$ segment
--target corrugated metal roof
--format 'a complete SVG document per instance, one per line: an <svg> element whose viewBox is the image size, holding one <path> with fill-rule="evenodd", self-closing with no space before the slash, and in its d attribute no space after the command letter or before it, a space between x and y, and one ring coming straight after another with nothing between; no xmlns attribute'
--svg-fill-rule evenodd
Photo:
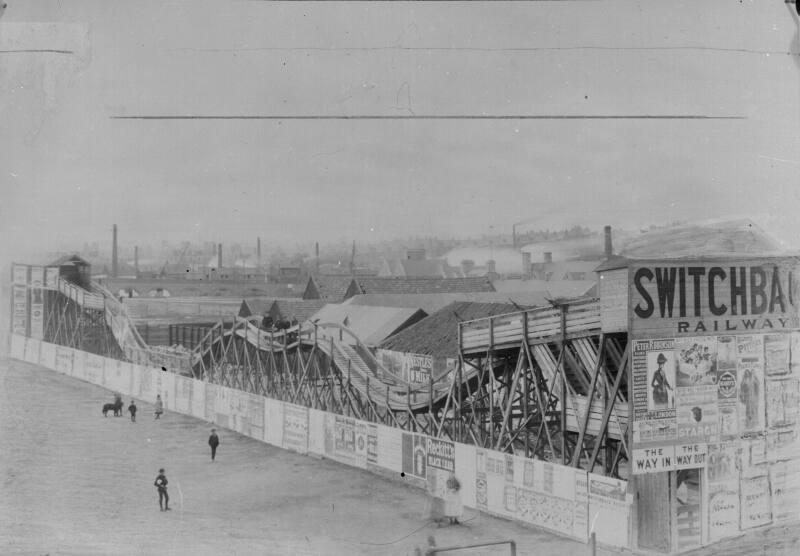
<svg viewBox="0 0 800 556"><path fill-rule="evenodd" d="M322 323L330 323L343 324L355 333L363 343L369 346L375 346L393 334L425 317L427 313L419 309L411 308L381 307L334 304L328 304L312 316L310 320Z"/></svg>
<svg viewBox="0 0 800 556"><path fill-rule="evenodd" d="M443 308L381 343L379 348L401 352L453 358L457 357L459 352L458 343L458 322L515 312L521 309L509 304L460 302L454 302Z"/></svg>

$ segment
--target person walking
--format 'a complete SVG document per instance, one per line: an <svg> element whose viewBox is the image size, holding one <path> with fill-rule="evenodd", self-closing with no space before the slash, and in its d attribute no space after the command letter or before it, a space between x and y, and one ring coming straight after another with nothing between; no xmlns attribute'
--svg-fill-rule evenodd
<svg viewBox="0 0 800 556"><path fill-rule="evenodd" d="M163 402L160 395L157 395L157 399L155 403L155 419L158 420L163 412Z"/></svg>
<svg viewBox="0 0 800 556"><path fill-rule="evenodd" d="M131 422L136 422L136 418L137 406L135 405L135 401L132 399L128 408L131 418Z"/></svg>
<svg viewBox="0 0 800 556"><path fill-rule="evenodd" d="M211 449L211 458L212 462L215 461L215 456L217 448L220 443L219 438L217 434L215 429L211 429L211 434L208 440L208 443Z"/></svg>
<svg viewBox="0 0 800 556"><path fill-rule="evenodd" d="M166 477L164 468L159 469L159 474L154 481L154 485L158 489L160 511L167 511L171 510L168 505L169 501L169 497L167 491L167 487L168 481Z"/></svg>

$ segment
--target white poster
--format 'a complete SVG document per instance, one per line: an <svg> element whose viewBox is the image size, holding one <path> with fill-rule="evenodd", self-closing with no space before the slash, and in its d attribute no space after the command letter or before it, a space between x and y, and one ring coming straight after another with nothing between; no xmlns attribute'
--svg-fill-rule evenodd
<svg viewBox="0 0 800 556"><path fill-rule="evenodd" d="M314 409L309 409L308 449L309 453L320 456L324 455L325 451L325 412Z"/></svg>
<svg viewBox="0 0 800 556"><path fill-rule="evenodd" d="M265 404L265 424L264 428L265 432L265 441L270 444L280 447L283 445L283 432L284 428L283 417L283 402L276 400L267 398Z"/></svg>
<svg viewBox="0 0 800 556"><path fill-rule="evenodd" d="M103 385L104 376L104 358L98 355L86 353L85 357L84 366L84 378L89 382L96 385Z"/></svg>
<svg viewBox="0 0 800 556"><path fill-rule="evenodd" d="M206 420L205 411L205 401L206 385L202 380L192 379L192 390L191 411L191 415L199 419ZM263 440L263 435L261 439Z"/></svg>
<svg viewBox="0 0 800 556"><path fill-rule="evenodd" d="M282 447L288 449L305 454L308 450L309 426L309 419L308 408L289 403L284 403L283 418L283 438Z"/></svg>
<svg viewBox="0 0 800 556"><path fill-rule="evenodd" d="M24 357L25 361L34 364L38 364L39 358L40 340L32 338L28 338L25 345L25 353Z"/></svg>
<svg viewBox="0 0 800 556"><path fill-rule="evenodd" d="M41 342L39 364L44 367L51 370L55 370L55 362L56 352L55 345L50 343L45 342Z"/></svg>
<svg viewBox="0 0 800 556"><path fill-rule="evenodd" d="M630 506L627 496L627 482L621 480L589 473L589 509L588 516L590 528L594 530L598 542L614 546L627 547L628 541Z"/></svg>

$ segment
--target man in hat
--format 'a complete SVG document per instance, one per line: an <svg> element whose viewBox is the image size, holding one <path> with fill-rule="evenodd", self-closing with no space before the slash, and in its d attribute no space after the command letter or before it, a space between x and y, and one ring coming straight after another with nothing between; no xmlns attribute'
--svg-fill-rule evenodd
<svg viewBox="0 0 800 556"><path fill-rule="evenodd" d="M167 488L168 481L166 477L164 468L161 468L158 475L155 480L154 485L157 488L159 496L159 504L161 511L169 511L170 509L168 505L169 499Z"/></svg>
<svg viewBox="0 0 800 556"><path fill-rule="evenodd" d="M220 442L217 434L216 433L215 429L211 429L211 434L208 440L208 443L211 448L211 457L212 463L215 459L215 456L217 448Z"/></svg>
<svg viewBox="0 0 800 556"><path fill-rule="evenodd" d="M668 361L666 357L663 353L658 353L657 360L658 367L655 372L651 381L651 386L653 390L652 396L654 405L659 408L666 408L669 402L669 398L667 390L673 390L667 379L663 367Z"/></svg>

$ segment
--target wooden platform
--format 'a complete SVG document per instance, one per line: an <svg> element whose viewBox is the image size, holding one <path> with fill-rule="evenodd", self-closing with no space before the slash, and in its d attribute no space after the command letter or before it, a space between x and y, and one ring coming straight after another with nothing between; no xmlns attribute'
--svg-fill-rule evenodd
<svg viewBox="0 0 800 556"><path fill-rule="evenodd" d="M559 306L523 311L460 323L462 354L478 353L493 349L518 347L526 337L529 344L547 341L558 341L562 334L562 310ZM600 318L600 305L598 299L590 299L570 303L562 307L566 309L564 315L564 332L567 339L575 338L599 333L601 329Z"/></svg>

